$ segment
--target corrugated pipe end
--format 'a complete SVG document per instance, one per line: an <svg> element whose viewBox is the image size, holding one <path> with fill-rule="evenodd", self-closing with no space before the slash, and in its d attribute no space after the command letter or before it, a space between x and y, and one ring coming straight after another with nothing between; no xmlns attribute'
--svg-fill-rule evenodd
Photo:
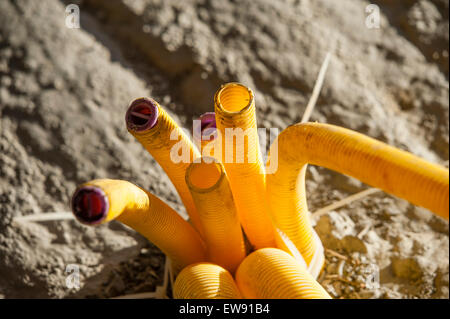
<svg viewBox="0 0 450 319"><path fill-rule="evenodd" d="M73 196L71 201L71 205L72 211L77 220L84 224L89 225L96 225L102 223L106 219L109 209L109 202L108 198L101 188L90 186L82 186L76 190Z"/></svg>
<svg viewBox="0 0 450 319"><path fill-rule="evenodd" d="M201 161L191 163L187 169L186 174L186 182L189 188L196 192L203 193L209 192L213 189L217 187L225 176L225 172L223 167L214 157L201 157Z"/></svg>
<svg viewBox="0 0 450 319"><path fill-rule="evenodd" d="M148 130L152 128L157 124L158 114L158 106L157 102L150 98L138 98L133 101L130 105L126 113L125 119L127 128L130 131L139 132Z"/></svg>

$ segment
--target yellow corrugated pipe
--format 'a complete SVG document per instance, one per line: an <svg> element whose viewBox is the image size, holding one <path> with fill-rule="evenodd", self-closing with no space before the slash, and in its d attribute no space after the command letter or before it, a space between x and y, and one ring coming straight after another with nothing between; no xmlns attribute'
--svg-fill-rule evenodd
<svg viewBox="0 0 450 319"><path fill-rule="evenodd" d="M210 263L196 263L185 268L179 273L174 284L173 294L175 299L241 299L242 297L231 274L225 269L217 265Z"/></svg>
<svg viewBox="0 0 450 319"><path fill-rule="evenodd" d="M233 273L245 256L245 246L242 232L233 197L223 165L210 157L202 157L200 162L191 164L188 168L186 174L186 182L190 190L199 214L204 230L204 239L207 246L208 256L210 261L223 267Z"/></svg>
<svg viewBox="0 0 450 319"><path fill-rule="evenodd" d="M188 223L171 208L154 195L129 182L123 180L103 179L98 179L83 184L78 187L73 195L71 204L74 215L81 222L88 225L93 225L107 222L115 219L127 225L140 233L164 252L173 262L173 268L176 273L189 264L206 261L206 248L199 235L192 226Z"/></svg>
<svg viewBox="0 0 450 319"><path fill-rule="evenodd" d="M449 171L441 166L430 163L411 154L351 130L327 124L311 123L304 123L291 126L283 131L271 147L270 161L278 160L278 168L275 174L267 174L267 191L275 224L292 240L309 265L317 249L317 244L314 239L315 235L309 219L306 199L305 184L305 175L307 163L325 167L356 178L363 182L409 201L414 204L427 208L448 220L449 212ZM277 159L272 154L278 153Z"/></svg>
<svg viewBox="0 0 450 319"><path fill-rule="evenodd" d="M135 137L154 158L164 170L172 182L180 196L180 197L195 228L203 235L203 231L199 217L191 195L187 187L185 180L186 169L194 159L200 157L199 152L192 143L190 139L162 107L155 100L148 98L140 98L133 101L130 105L126 114L126 123L128 131ZM186 155L183 159L183 154Z"/></svg>
<svg viewBox="0 0 450 319"><path fill-rule="evenodd" d="M265 248L256 251L247 256L241 264L238 269L235 276L237 285L244 298L255 299L332 299L324 289L311 275L304 266L299 263L289 254L279 249L273 248Z"/></svg>
<svg viewBox="0 0 450 319"><path fill-rule="evenodd" d="M253 92L244 85L237 83L229 83L222 86L216 93L214 99L215 103L216 125L221 137L223 147L222 160L229 178L241 223L250 242L256 248L275 247L274 231L265 194L265 180L264 167L260 150L256 124L255 107ZM234 138L231 133L237 133L242 138Z"/></svg>

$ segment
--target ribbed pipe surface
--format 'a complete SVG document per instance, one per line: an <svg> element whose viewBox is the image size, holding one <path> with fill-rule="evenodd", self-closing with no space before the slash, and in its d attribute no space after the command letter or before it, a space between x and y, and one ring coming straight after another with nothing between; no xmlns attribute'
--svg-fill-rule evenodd
<svg viewBox="0 0 450 319"><path fill-rule="evenodd" d="M82 190L87 189L91 190L95 189L100 191L104 194L107 208L106 216L103 220L102 223L115 219L129 226L141 234L154 244L171 259L175 272L179 271L187 265L198 262L206 261L206 248L199 235L190 224L185 221L182 217L166 204L152 194L129 182L121 180L103 179L98 179L83 184L78 187L74 197L73 203L79 202L83 198L77 199L78 196L83 196ZM72 203L74 213L80 216L80 208Z"/></svg>
<svg viewBox="0 0 450 319"><path fill-rule="evenodd" d="M449 171L441 166L430 163L418 157L356 132L343 128L327 124L313 123L304 123L291 126L283 131L271 147L271 153L278 153L278 158L269 161L278 160L278 168L275 174L267 174L267 190L273 218L277 226L292 240L299 250L308 264L311 260L316 249L308 213L305 188L305 175L307 164L318 165L356 178L365 183L407 200L416 205L425 207L448 220L449 212Z"/></svg>
<svg viewBox="0 0 450 319"><path fill-rule="evenodd" d="M265 248L256 251L247 256L241 264L238 269L235 276L237 285L244 298L255 299L329 299L331 298L321 285L314 279L304 266L299 263L289 254L279 249L273 248Z"/></svg>
<svg viewBox="0 0 450 319"><path fill-rule="evenodd" d="M174 298L179 299L241 299L242 297L230 273L225 269L217 265L210 263L196 263L198 264L189 265L180 272L175 281L173 292Z"/></svg>
<svg viewBox="0 0 450 319"><path fill-rule="evenodd" d="M204 239L207 246L208 256L210 261L223 267L233 273L245 256L245 246L242 232L234 200L226 174L223 165L212 158L205 157L200 163L193 163L188 167L186 175L186 181L191 193L198 211L204 232Z"/></svg>
<svg viewBox="0 0 450 319"><path fill-rule="evenodd" d="M221 136L222 146L222 160L228 176L242 226L251 244L256 248L275 247L274 227L270 218L269 208L265 194L265 178L264 167L260 150L257 130L254 99L252 91L241 84L235 83L229 83L222 86L215 95L215 103L216 125ZM235 133L241 138L235 138L227 129L231 129Z"/></svg>

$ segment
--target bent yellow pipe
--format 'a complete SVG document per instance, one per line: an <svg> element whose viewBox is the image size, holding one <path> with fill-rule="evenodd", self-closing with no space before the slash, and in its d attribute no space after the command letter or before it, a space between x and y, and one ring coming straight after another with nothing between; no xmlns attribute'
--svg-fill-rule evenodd
<svg viewBox="0 0 450 319"><path fill-rule="evenodd" d="M185 180L186 169L193 160L201 155L194 146L187 135L183 131L162 107L155 100L148 98L140 98L133 101L130 105L126 114L126 123L128 131L133 135L154 158L164 170L177 190L191 220L194 226L201 235L204 235L199 217L191 195L187 187Z"/></svg>
<svg viewBox="0 0 450 319"><path fill-rule="evenodd" d="M395 148L359 133L343 128L328 124L310 123L291 125L283 131L271 147L270 161L277 161L278 168L275 174L267 174L267 190L275 224L292 240L302 254L308 264L314 256L317 246L314 240L314 232L309 220L305 189L305 175L307 163L322 166L356 178L370 185L407 200L416 205L422 206L447 219L449 215L449 170L438 165L432 164L409 153ZM271 153L278 153L278 158Z"/></svg>
<svg viewBox="0 0 450 319"><path fill-rule="evenodd" d="M173 263L175 272L180 271L183 267L196 262L206 261L206 252L204 244L199 235L192 226L188 223L171 208L154 195L127 181L107 179L98 179L80 185L73 195L71 204L74 215L81 222L88 225L93 225L107 222L115 219L127 225L143 235L169 257Z"/></svg>
<svg viewBox="0 0 450 319"><path fill-rule="evenodd" d="M222 143L222 160L229 178L232 191L236 204L240 220L248 239L255 248L275 247L274 231L265 194L265 178L264 167L260 150L256 122L254 97L253 92L242 84L234 83L229 83L222 86L217 92L214 99L215 103L216 124Z"/></svg>
<svg viewBox="0 0 450 319"><path fill-rule="evenodd" d="M192 163L188 168L186 174L186 182L190 190L196 206L198 210L204 231L204 239L207 246L208 256L210 261L223 267L233 273L245 256L245 247L244 240L232 193L229 184L223 165L210 157L202 157L200 163Z"/></svg>
<svg viewBox="0 0 450 319"><path fill-rule="evenodd" d="M236 273L236 282L238 287L244 298L255 299L332 299L324 289L311 275L304 266L299 263L289 254L279 249L273 248L265 248L255 251L246 257L239 267Z"/></svg>
<svg viewBox="0 0 450 319"><path fill-rule="evenodd" d="M186 267L178 275L174 284L173 294L175 299L240 299L242 298L233 278L227 270L217 265L210 263L197 263Z"/></svg>

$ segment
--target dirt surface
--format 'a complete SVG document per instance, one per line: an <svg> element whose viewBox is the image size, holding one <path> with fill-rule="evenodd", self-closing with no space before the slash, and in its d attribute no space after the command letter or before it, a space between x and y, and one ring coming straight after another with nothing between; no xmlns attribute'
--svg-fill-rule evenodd
<svg viewBox="0 0 450 319"><path fill-rule="evenodd" d="M382 9L380 29L368 29L365 25L367 0L246 1L180 1L172 0L72 1L80 6L81 29L68 29L65 24L67 1L3 1L0 6L0 296L7 298L113 297L131 293L153 291L162 281L164 255L139 235L116 222L90 229L72 220L29 222L15 219L27 215L69 211L69 199L77 184L96 178L124 178L150 190L180 212L184 210L170 181L157 164L126 131L124 116L128 103L139 96L152 96L168 109L182 126L190 129L193 118L213 108L213 94L222 82L241 81L255 90L259 127L283 128L300 120L310 95L321 64L328 51L332 54L324 85L312 119L353 129L448 167L449 149L448 0L373 1ZM319 280L334 298L449 298L449 243L448 224L428 211L382 193L378 193L317 218L315 226L327 250L327 265ZM366 188L362 183L325 169L310 166L307 180L308 200L312 211ZM80 266L81 284L79 290L66 287L66 267L69 263ZM379 268L380 287L368 287L367 283L373 267Z"/></svg>

